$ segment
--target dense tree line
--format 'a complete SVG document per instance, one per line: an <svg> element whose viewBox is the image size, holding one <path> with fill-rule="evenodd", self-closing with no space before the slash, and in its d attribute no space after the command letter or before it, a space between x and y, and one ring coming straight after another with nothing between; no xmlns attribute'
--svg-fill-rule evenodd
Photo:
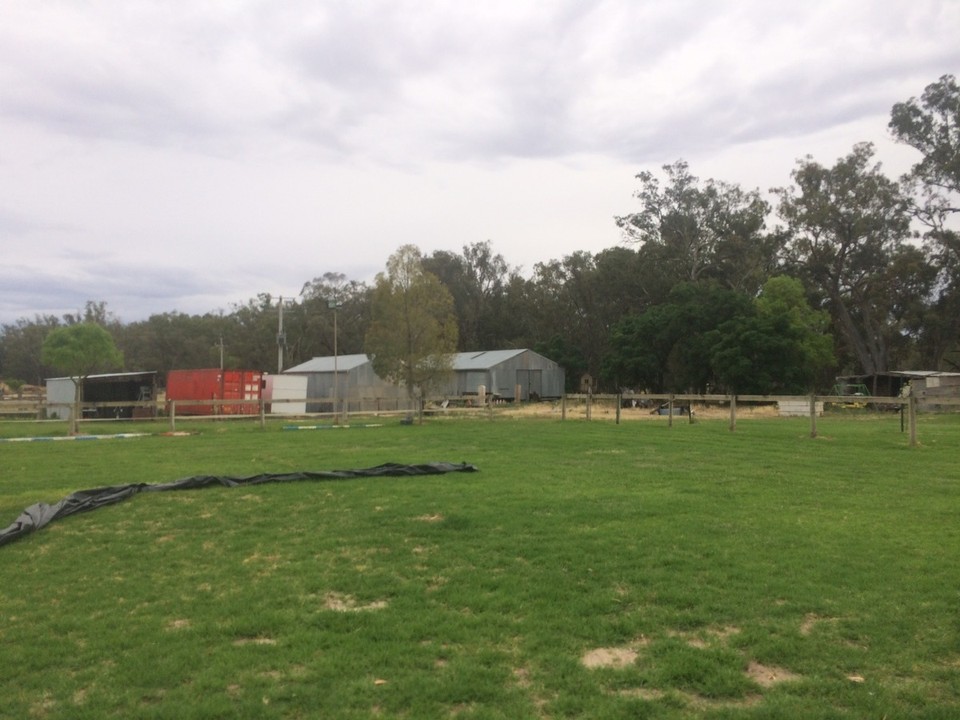
<svg viewBox="0 0 960 720"><path fill-rule="evenodd" d="M954 77L946 74L917 97L895 105L888 126L895 139L918 150L919 161L905 178L886 177L870 143L859 143L831 166L806 156L798 161L789 182L768 195L715 179L699 180L683 160L637 177L636 209L613 219L623 232L625 244L596 253L580 252L538 263L526 277L484 242L425 255L411 248L421 270L446 289L457 320L457 350L531 347L565 366L570 390L587 374L603 389L630 387L661 391L799 392L831 386L834 374L872 374L902 368L960 370L960 234L960 90ZM285 367L334 351L334 317L337 313L337 351L341 354L364 352L368 331L385 318L373 315L378 288L329 271L305 283L299 297L284 302L282 336L278 337L279 298L263 294L225 312L196 315L165 313L122 324L100 303L91 301L83 311L62 317L40 316L0 326L0 378L38 384L53 373L40 358L43 339L57 327L91 321L109 330L129 369L169 369L219 366L278 369L278 341L283 343Z"/></svg>

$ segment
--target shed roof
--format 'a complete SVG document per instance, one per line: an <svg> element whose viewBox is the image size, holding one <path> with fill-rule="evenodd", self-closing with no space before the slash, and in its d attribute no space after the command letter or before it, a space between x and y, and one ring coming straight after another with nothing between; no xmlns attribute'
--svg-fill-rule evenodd
<svg viewBox="0 0 960 720"><path fill-rule="evenodd" d="M454 356L453 370L481 370L490 368L527 351L523 349L512 349L510 350L482 351L458 353Z"/></svg>
<svg viewBox="0 0 960 720"><path fill-rule="evenodd" d="M347 355L317 357L283 371L285 373L305 373L334 372L336 364L336 372L349 371L368 362L370 358L365 354L351 354Z"/></svg>
<svg viewBox="0 0 960 720"><path fill-rule="evenodd" d="M120 382L134 379L139 377L144 378L158 375L156 371L135 371L131 372L123 372L94 374L86 376L86 380L116 381ZM60 377L47 378L47 380L73 380L74 376L58 376Z"/></svg>
<svg viewBox="0 0 960 720"><path fill-rule="evenodd" d="M457 371L478 370L488 369L528 351L527 349L507 349L509 350L478 351L459 353L454 354L453 370ZM284 373L317 373L334 371L334 356L325 356L315 358L285 370ZM341 355L337 359L337 371L349 371L370 361L369 356L365 354Z"/></svg>

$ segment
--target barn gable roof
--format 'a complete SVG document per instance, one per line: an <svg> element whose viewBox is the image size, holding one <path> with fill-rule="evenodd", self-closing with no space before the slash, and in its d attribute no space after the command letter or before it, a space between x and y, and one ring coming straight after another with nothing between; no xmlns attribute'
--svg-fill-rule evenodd
<svg viewBox="0 0 960 720"><path fill-rule="evenodd" d="M483 370L488 369L527 351L523 349L513 349L511 350L481 351L474 352L458 353L454 356L453 370Z"/></svg>
<svg viewBox="0 0 960 720"><path fill-rule="evenodd" d="M519 355L532 351L525 349L509 349L505 350L463 352L454 354L453 371L486 370L492 368ZM334 371L334 356L329 356L317 357L285 370L284 373L318 373ZM340 355L336 362L338 371L349 371L370 361L369 355L364 354Z"/></svg>
<svg viewBox="0 0 960 720"><path fill-rule="evenodd" d="M336 364L336 372L349 371L370 361L366 354L349 354L347 355L315 357L305 362L285 370L284 373L305 373L334 372Z"/></svg>

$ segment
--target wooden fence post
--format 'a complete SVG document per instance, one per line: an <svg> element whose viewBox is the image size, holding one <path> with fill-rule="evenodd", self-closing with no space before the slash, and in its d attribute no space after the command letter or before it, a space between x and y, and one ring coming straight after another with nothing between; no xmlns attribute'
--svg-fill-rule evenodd
<svg viewBox="0 0 960 720"><path fill-rule="evenodd" d="M616 399L617 406L616 409L616 424L619 425L621 418L622 394L618 392Z"/></svg>
<svg viewBox="0 0 960 720"><path fill-rule="evenodd" d="M590 421L592 417L592 400L593 396L592 392L588 392L586 399L586 420Z"/></svg>
<svg viewBox="0 0 960 720"><path fill-rule="evenodd" d="M265 402L262 396L259 399L259 420L261 429L265 429Z"/></svg>
<svg viewBox="0 0 960 720"><path fill-rule="evenodd" d="M810 417L811 427L810 438L817 438L817 423L816 400L816 396L811 393L810 400Z"/></svg>
<svg viewBox="0 0 960 720"><path fill-rule="evenodd" d="M561 399L561 419L562 421L566 420L567 408L566 400L567 402L567 397L564 392Z"/></svg>
<svg viewBox="0 0 960 720"><path fill-rule="evenodd" d="M674 395L670 394L668 401L668 427L672 428L673 424L673 415Z"/></svg>
<svg viewBox="0 0 960 720"><path fill-rule="evenodd" d="M176 431L176 400L169 400L169 409L170 429L171 433Z"/></svg>
<svg viewBox="0 0 960 720"><path fill-rule="evenodd" d="M736 395L730 395L730 424L729 428L731 432L734 432L736 428Z"/></svg>
<svg viewBox="0 0 960 720"><path fill-rule="evenodd" d="M911 447L915 447L917 444L917 399L912 393L909 397L908 409L909 425L909 432L910 438L909 442Z"/></svg>

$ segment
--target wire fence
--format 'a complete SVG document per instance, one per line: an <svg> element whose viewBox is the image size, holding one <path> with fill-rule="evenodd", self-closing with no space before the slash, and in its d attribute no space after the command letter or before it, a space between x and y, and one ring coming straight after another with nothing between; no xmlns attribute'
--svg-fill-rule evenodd
<svg viewBox="0 0 960 720"><path fill-rule="evenodd" d="M79 424L124 420L165 422L173 432L180 420L254 420L265 426L267 419L305 420L328 423L332 426L349 425L351 417L400 417L406 421L427 416L477 416L490 418L524 411L531 416L548 416L564 421L612 421L618 424L626 418L647 415L660 417L669 427L678 422L694 423L700 416L723 417L734 433L739 417L753 415L757 408L768 408L774 416L800 416L808 418L811 438L818 435L818 419L825 414L841 411L899 413L902 431L909 433L911 446L917 443L918 414L924 411L956 411L960 406L960 397L938 396L934 398L832 395L786 396L748 395L619 393L615 394L568 394L556 399L536 402L480 401L474 396L436 398L424 404L415 399L379 398L282 398L126 401L108 402L48 403L42 398L0 400L0 419L23 421L64 421L77 414ZM319 410L307 412L308 407Z"/></svg>

